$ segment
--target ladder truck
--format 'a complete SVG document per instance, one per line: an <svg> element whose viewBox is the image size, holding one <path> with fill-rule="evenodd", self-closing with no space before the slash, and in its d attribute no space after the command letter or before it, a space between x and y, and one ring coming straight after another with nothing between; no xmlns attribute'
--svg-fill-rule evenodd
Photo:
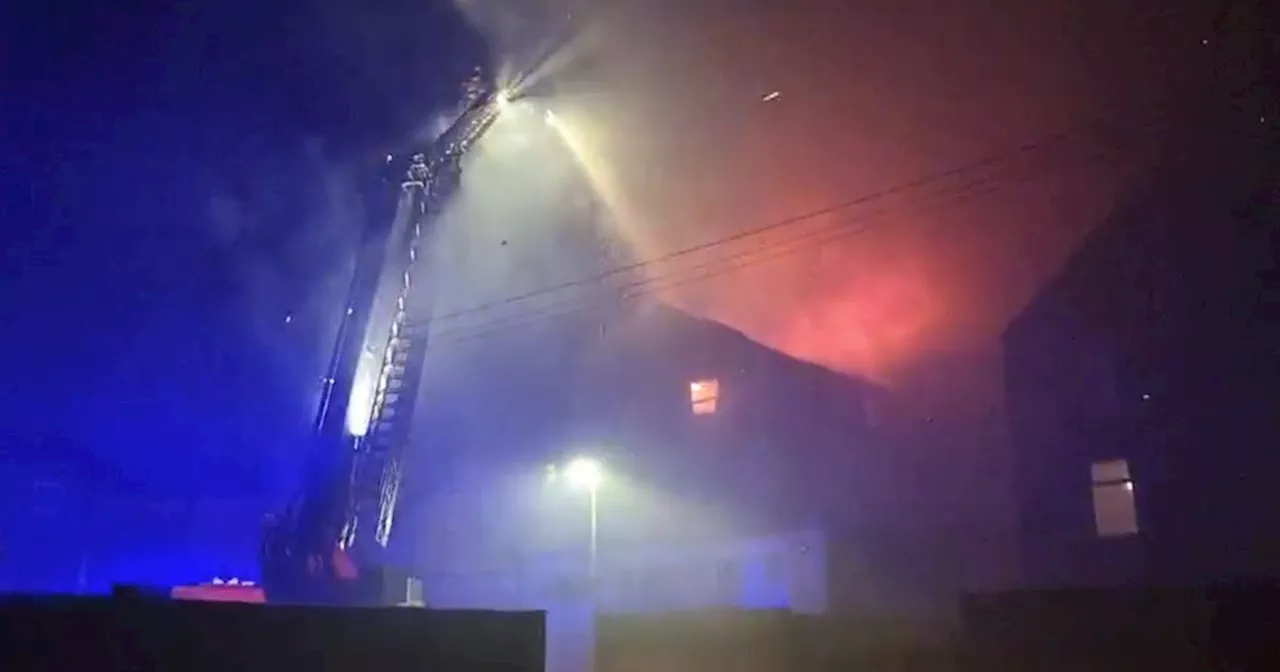
<svg viewBox="0 0 1280 672"><path fill-rule="evenodd" d="M507 92L483 84L479 72L464 85L464 112L428 147L413 156L405 172L394 221L379 252L364 265L374 273L355 273L347 306L341 322L314 423L317 444L300 496L290 507L266 520L261 547L262 576L268 602L323 604L371 604L389 599L369 596L386 588L369 586L389 580L379 572L378 562L390 539L402 483L402 464L428 342L431 304L424 271L427 244L433 221L460 183L463 157L489 130L508 102ZM366 430L357 436L350 432L345 419L351 400L361 356L370 345L379 361Z"/></svg>

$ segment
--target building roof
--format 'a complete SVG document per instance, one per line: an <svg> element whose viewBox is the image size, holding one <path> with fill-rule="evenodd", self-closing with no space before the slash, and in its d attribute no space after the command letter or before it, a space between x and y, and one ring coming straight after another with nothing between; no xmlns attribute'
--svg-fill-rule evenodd
<svg viewBox="0 0 1280 672"><path fill-rule="evenodd" d="M1166 156L1154 165L1143 178L1128 185L1116 199L1110 214L1090 233L1062 267L1005 330L1005 344L1044 338L1046 329L1065 330L1101 337L1118 345L1138 346L1137 333L1205 318L1197 312L1200 304L1211 304L1250 281L1269 263L1258 255L1274 244L1274 237L1257 224L1258 196L1273 189L1280 176L1269 146L1235 133L1203 131L1166 150Z"/></svg>

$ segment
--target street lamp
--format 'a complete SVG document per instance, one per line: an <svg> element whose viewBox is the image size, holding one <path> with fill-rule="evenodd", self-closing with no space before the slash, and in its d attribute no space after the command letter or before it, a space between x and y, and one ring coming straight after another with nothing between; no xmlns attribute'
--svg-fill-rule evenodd
<svg viewBox="0 0 1280 672"><path fill-rule="evenodd" d="M590 458L580 457L569 462L564 471L566 479L571 487L587 491L589 498L590 521L589 542L589 573L593 594L597 575L598 535L598 491L605 478L604 466L598 461Z"/></svg>
<svg viewBox="0 0 1280 672"><path fill-rule="evenodd" d="M570 462L566 469L566 476L573 487L595 492L604 480L604 471L602 466L598 461L588 458L577 458Z"/></svg>

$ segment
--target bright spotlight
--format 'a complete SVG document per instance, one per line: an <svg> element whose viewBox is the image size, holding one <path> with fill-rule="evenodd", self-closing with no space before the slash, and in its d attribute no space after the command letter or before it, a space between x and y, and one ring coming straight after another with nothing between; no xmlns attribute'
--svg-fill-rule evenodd
<svg viewBox="0 0 1280 672"><path fill-rule="evenodd" d="M510 93L504 89L497 92L495 96L495 105L499 111L503 111L510 105L511 99Z"/></svg>
<svg viewBox="0 0 1280 672"><path fill-rule="evenodd" d="M604 479L604 469L598 461L587 458L577 458L568 464L565 470L565 476L573 487L594 491L600 486Z"/></svg>

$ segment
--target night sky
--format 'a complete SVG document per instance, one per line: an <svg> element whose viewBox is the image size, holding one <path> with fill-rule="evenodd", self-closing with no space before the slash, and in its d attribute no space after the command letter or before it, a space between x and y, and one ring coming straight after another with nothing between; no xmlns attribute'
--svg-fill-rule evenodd
<svg viewBox="0 0 1280 672"><path fill-rule="evenodd" d="M56 3L9 23L5 116L4 340L3 430L12 434L55 437L112 460L144 480L257 495L289 488L276 459L292 462L293 438L307 422L333 315L363 223L361 186L377 179L376 155L405 141L436 107L453 103L460 79L485 55L483 44L445 3L392 2L358 10L326 3L296 2L269 5L138 3L109 10L91 3Z"/></svg>
<svg viewBox="0 0 1280 672"><path fill-rule="evenodd" d="M561 46L529 84L580 138L580 159L641 259L861 197L1034 143L1045 147L998 164L986 189L966 188L957 202L929 203L910 192L845 211L868 231L665 296L677 305L727 324L776 349L888 385L904 401L899 430L905 465L935 461L937 476L960 467L974 479L1003 474L997 339L1003 328L1106 212L1118 190L1151 161L1165 121L1251 76L1222 45L1226 24L1212 2L1089 1L1068 3L787 0L547 0L525 3L517 16L497 0L411 0L105 4L67 1L23 8L0 29L0 244L0 366L0 435L69 445L139 481L178 492L276 502L293 487L317 384L381 159L429 131L456 99L458 83L478 63L508 74L549 38ZM996 487L956 515L998 522L1005 504ZM1095 120L1107 131L1049 140ZM955 511L958 490L935 502ZM775 239L748 239L737 252Z"/></svg>

